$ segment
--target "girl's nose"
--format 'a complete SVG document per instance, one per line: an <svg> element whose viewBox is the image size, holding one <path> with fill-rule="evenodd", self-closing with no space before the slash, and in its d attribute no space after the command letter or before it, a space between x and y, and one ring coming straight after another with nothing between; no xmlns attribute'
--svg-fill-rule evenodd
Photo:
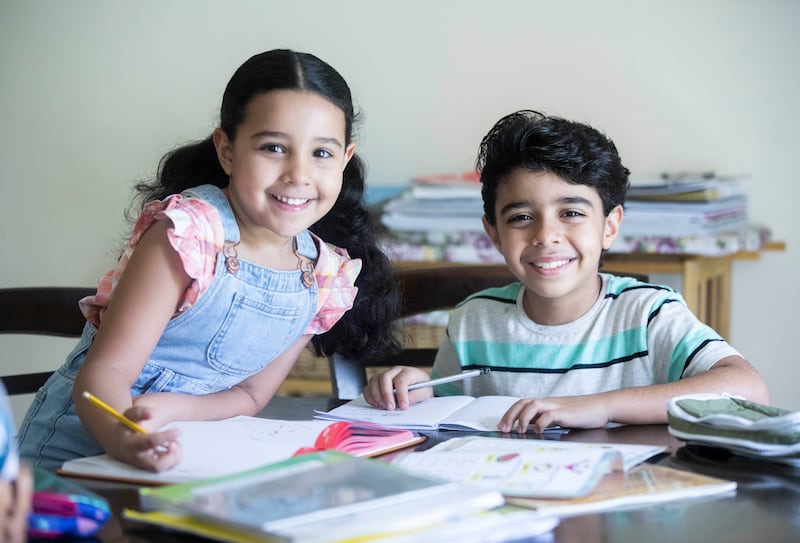
<svg viewBox="0 0 800 543"><path fill-rule="evenodd" d="M289 184L310 184L310 165L307 160L299 156L295 155L288 161L286 170L284 172L282 179L283 182Z"/></svg>

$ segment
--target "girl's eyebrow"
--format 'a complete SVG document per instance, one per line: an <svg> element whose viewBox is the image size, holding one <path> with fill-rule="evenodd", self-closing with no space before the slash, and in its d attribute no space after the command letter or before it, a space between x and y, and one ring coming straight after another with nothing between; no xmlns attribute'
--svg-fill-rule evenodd
<svg viewBox="0 0 800 543"><path fill-rule="evenodd" d="M257 140L267 138L289 139L289 135L283 132L277 131L262 130L253 134L250 139ZM342 149L344 147L338 139L334 137L318 137L314 139L321 144L325 144L335 146Z"/></svg>

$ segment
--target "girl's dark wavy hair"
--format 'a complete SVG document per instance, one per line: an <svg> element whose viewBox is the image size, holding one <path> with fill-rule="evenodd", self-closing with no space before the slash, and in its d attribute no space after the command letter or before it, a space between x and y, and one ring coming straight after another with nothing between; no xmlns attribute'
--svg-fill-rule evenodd
<svg viewBox="0 0 800 543"><path fill-rule="evenodd" d="M354 305L331 330L312 339L315 353L319 356L338 352L349 358L374 361L399 349L394 323L400 317L400 294L392 273L391 263L378 246L376 227L364 201L365 169L363 161L355 153L344 170L342 190L331 211L309 229L323 240L347 250L351 257L362 259L362 270L356 281L358 292ZM224 91L220 114L220 127L232 142L239 126L244 120L247 106L254 96L274 90L314 91L344 111L346 145L352 142L355 116L350 89L340 74L329 65L314 55L287 50L272 50L253 56L236 70ZM156 181L137 183L134 188L140 206L149 201L163 198L201 184L212 184L223 189L230 181L219 163L213 141L210 137L172 150L160 160Z"/></svg>
<svg viewBox="0 0 800 543"><path fill-rule="evenodd" d="M488 222L495 226L497 217L495 209L498 185L506 179L513 170L520 167L532 172L550 172L571 183L590 186L597 190L603 204L604 215L608 215L613 208L624 203L629 181L629 171L622 163L614 142L597 130L585 124L545 115L533 110L522 110L501 118L482 140L475 168L480 172L484 212Z"/></svg>

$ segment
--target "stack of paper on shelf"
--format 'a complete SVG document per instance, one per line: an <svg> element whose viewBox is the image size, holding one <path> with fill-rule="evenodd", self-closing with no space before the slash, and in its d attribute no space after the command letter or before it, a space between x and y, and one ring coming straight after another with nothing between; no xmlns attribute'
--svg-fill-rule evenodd
<svg viewBox="0 0 800 543"><path fill-rule="evenodd" d="M287 421L254 417L239 416L217 421L192 421L178 422L168 425L181 430L182 459L176 467L160 473L149 472L118 460L106 454L70 460L64 463L59 473L75 477L129 481L145 484L161 484L185 482L229 474L290 458L299 453L323 449L337 450L356 456L374 456L418 443L425 439L408 431L366 424L336 423L321 421Z"/></svg>
<svg viewBox="0 0 800 543"><path fill-rule="evenodd" d="M477 172L469 172L462 174L449 174L414 178L410 187L398 196L387 201L382 208L381 219L382 224L392 231L399 232L439 231L444 232L474 231L479 232L483 231L481 220L483 211L479 178Z"/></svg>
<svg viewBox="0 0 800 543"><path fill-rule="evenodd" d="M224 477L192 483L140 489L140 500L143 512L125 514L128 518L139 522L163 525L212 536L237 540L232 535L250 541L281 541L311 543L342 541L378 541L413 540L419 533L437 527L454 529L463 522L471 523L474 531L485 530L487 525L496 528L499 524L496 516L504 511L514 518L515 509L498 510L504 504L500 492L411 472L381 461L357 458L331 451L305 455L264 467ZM556 521L518 512L523 516L512 524L528 521L541 523L527 526L529 536L552 529ZM479 519L486 513L486 525Z"/></svg>
<svg viewBox="0 0 800 543"><path fill-rule="evenodd" d="M668 404L669 432L678 438L687 442L726 449L736 454L765 461L800 467L800 412L759 404L736 396L713 394L695 394L675 397Z"/></svg>
<svg viewBox="0 0 800 543"><path fill-rule="evenodd" d="M623 222L620 231L621 237L706 237L740 230L747 226L747 199L739 179L717 177L712 174L694 176L663 176L656 182L640 180L632 181L627 197Z"/></svg>

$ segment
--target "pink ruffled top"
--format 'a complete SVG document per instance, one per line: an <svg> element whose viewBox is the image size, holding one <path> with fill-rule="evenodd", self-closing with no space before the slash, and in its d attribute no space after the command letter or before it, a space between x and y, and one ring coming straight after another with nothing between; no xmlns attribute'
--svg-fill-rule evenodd
<svg viewBox="0 0 800 543"><path fill-rule="evenodd" d="M173 195L162 201L154 201L146 204L115 268L104 275L99 283L97 293L81 300L79 304L84 315L94 326L99 327L115 287L123 273L132 254L145 232L156 220L169 219L173 226L168 231L168 239L180 257L185 271L192 280L175 312L175 316L191 308L208 288L214 277L216 259L225 242L222 222L215 207L203 199ZM353 304L357 293L354 283L361 269L361 259L350 259L347 251L324 242L312 234L320 251L314 270L315 279L318 287L317 312L306 330L305 334L320 334L329 330Z"/></svg>

